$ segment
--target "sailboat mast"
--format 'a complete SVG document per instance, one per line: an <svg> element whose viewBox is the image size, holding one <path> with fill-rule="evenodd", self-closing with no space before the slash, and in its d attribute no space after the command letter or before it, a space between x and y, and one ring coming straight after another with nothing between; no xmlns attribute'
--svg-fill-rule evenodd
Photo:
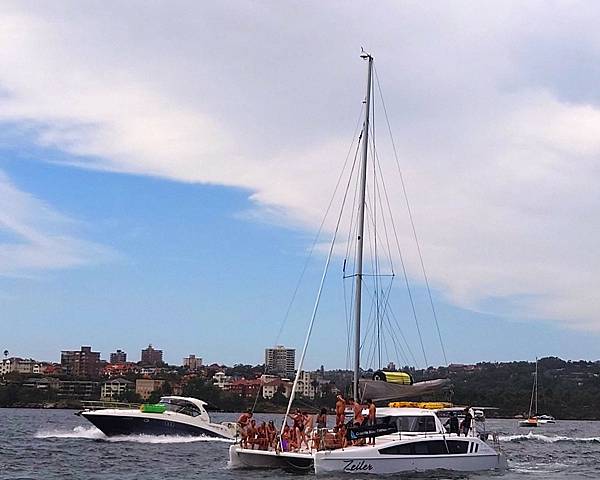
<svg viewBox="0 0 600 480"><path fill-rule="evenodd" d="M536 361L535 380L535 414L537 417L538 411L538 360L536 356Z"/></svg>
<svg viewBox="0 0 600 480"><path fill-rule="evenodd" d="M357 251L355 279L355 302L354 355L354 366L353 393L355 400L359 401L359 392L358 388L359 384L360 368L360 339L361 309L363 262L363 240L366 196L366 182L367 168L369 127L371 98L371 82L373 57L363 51L361 58L368 60L367 86L365 104L365 116L362 137L362 163L360 183L359 208L359 213L357 239Z"/></svg>

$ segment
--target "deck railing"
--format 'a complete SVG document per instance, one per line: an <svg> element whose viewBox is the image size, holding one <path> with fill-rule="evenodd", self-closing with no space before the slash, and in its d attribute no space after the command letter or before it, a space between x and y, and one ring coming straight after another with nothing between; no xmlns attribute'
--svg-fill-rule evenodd
<svg viewBox="0 0 600 480"><path fill-rule="evenodd" d="M137 403L132 403L113 401L108 401L94 400L92 401L81 401L83 407L90 410L111 408L116 409L136 409L140 408L141 404Z"/></svg>

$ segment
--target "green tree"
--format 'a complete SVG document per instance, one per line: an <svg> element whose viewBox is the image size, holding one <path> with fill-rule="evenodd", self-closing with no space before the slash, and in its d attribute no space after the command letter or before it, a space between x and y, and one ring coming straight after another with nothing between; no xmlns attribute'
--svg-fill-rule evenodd
<svg viewBox="0 0 600 480"><path fill-rule="evenodd" d="M117 396L117 401L125 402L130 403L142 403L143 400L142 400L141 396L137 394L134 390L130 389L128 389L121 394Z"/></svg>

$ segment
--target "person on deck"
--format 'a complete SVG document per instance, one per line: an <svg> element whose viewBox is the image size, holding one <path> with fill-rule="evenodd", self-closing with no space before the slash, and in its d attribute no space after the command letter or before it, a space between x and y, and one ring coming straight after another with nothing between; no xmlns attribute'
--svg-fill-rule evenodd
<svg viewBox="0 0 600 480"><path fill-rule="evenodd" d="M275 448L276 446L277 431L274 424L273 420L270 420L267 425L267 434L268 444L270 448Z"/></svg>
<svg viewBox="0 0 600 480"><path fill-rule="evenodd" d="M363 423L365 419L362 413L363 409L363 405L351 398L348 403L352 406L354 414L354 418L353 422L355 426L361 426Z"/></svg>
<svg viewBox="0 0 600 480"><path fill-rule="evenodd" d="M311 434L314 428L314 417L306 412L303 412L305 429L306 434L309 435Z"/></svg>
<svg viewBox="0 0 600 480"><path fill-rule="evenodd" d="M252 418L249 425L246 430L247 430L247 444L250 445L249 449L254 449L254 445L257 444L258 446L257 437L257 430L256 421Z"/></svg>
<svg viewBox="0 0 600 480"><path fill-rule="evenodd" d="M444 425L447 429L450 434L455 434L460 435L459 422L458 418L455 412L450 412L450 416L448 420L446 421Z"/></svg>
<svg viewBox="0 0 600 480"><path fill-rule="evenodd" d="M338 428L338 430L336 433L336 441L339 445L339 448L345 448L347 445L347 431L345 426L346 425L342 423Z"/></svg>
<svg viewBox="0 0 600 480"><path fill-rule="evenodd" d="M305 430L305 419L304 414L299 410L301 409L296 409L296 414L292 415L293 425L293 430L295 435L296 445L298 449L302 449L302 443L306 444L308 449L308 442L306 441Z"/></svg>
<svg viewBox="0 0 600 480"><path fill-rule="evenodd" d="M290 427L286 423L284 427L281 439L281 447L282 451L287 452L285 451L290 451L291 433Z"/></svg>
<svg viewBox="0 0 600 480"><path fill-rule="evenodd" d="M242 448L248 448L248 433L247 431L251 420L253 415L252 411L248 410L248 411L241 414L237 421L238 429L240 433L241 437L241 444Z"/></svg>
<svg viewBox="0 0 600 480"><path fill-rule="evenodd" d="M352 407L353 413L353 420L352 425L355 427L360 427L363 423L365 419L362 413L363 407L360 403L356 401L352 398L348 398L348 405ZM363 439L356 438L356 435L353 429L349 429L347 432L347 439L350 441L351 445L358 446L365 444Z"/></svg>
<svg viewBox="0 0 600 480"><path fill-rule="evenodd" d="M267 427L265 422L261 422L257 429L257 433L255 442L258 446L258 450L268 450L268 444Z"/></svg>
<svg viewBox="0 0 600 480"><path fill-rule="evenodd" d="M335 408L336 416L336 426L343 425L345 422L345 414L346 402L342 396L343 395L337 395L336 400Z"/></svg>
<svg viewBox="0 0 600 480"><path fill-rule="evenodd" d="M322 429L327 428L327 409L323 407L320 411L319 415L317 417L317 427L318 429Z"/></svg>
<svg viewBox="0 0 600 480"><path fill-rule="evenodd" d="M472 418L473 418L470 412L470 408L468 407L464 409L465 416L461 424L461 429L465 436L469 436L469 431L471 427Z"/></svg>
<svg viewBox="0 0 600 480"><path fill-rule="evenodd" d="M368 416L367 423L371 428L375 429L376 421L376 406L372 399L367 399L368 411ZM368 445L375 445L375 435L368 437Z"/></svg>

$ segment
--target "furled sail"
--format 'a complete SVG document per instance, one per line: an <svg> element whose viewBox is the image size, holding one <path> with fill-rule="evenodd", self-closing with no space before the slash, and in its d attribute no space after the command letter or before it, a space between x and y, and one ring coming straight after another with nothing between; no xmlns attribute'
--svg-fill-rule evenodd
<svg viewBox="0 0 600 480"><path fill-rule="evenodd" d="M387 382L378 380L360 379L360 388L361 394L360 396L362 400L370 398L374 401L384 401L419 397L422 395L434 393L449 389L451 385L451 379L439 379L416 382L411 385Z"/></svg>

